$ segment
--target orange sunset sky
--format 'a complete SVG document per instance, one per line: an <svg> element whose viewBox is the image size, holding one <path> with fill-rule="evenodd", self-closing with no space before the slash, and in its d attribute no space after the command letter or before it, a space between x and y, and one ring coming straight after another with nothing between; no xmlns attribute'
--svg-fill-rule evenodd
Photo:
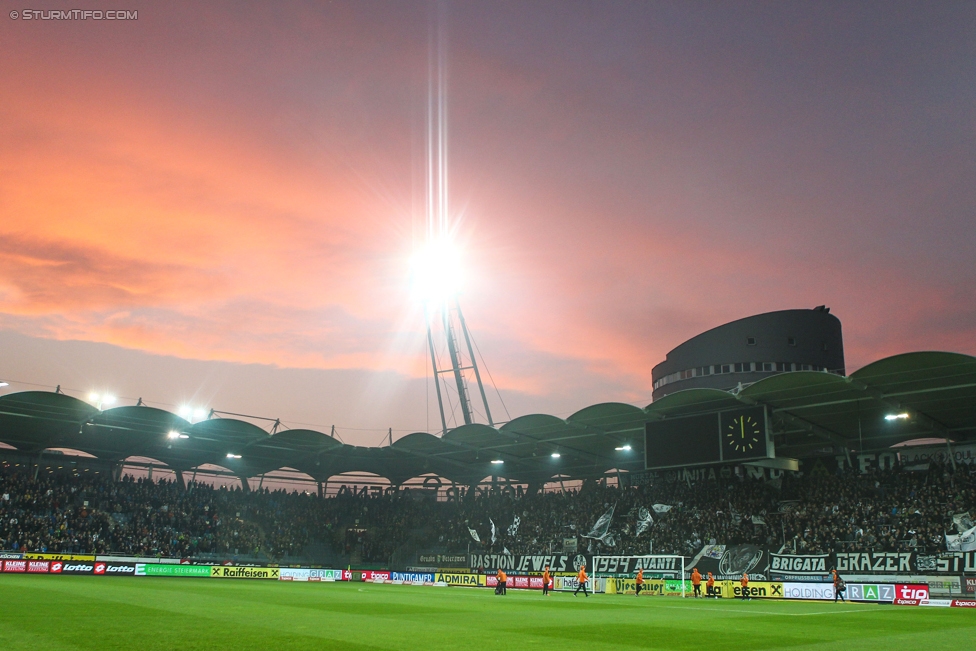
<svg viewBox="0 0 976 651"><path fill-rule="evenodd" d="M451 209L464 252L466 318L511 416L542 411L562 416L599 401L650 403L651 369L675 345L705 329L754 313L825 304L843 321L848 372L885 355L928 348L976 354L976 4L952 3L449 2L441 9L447 36ZM9 1L0 15L0 376L9 391L60 385L79 396L96 389L169 408L185 403L339 429L345 441L376 445L386 433L438 428L425 373L423 316L408 288L408 259L423 237L428 50L432 3L353 1L344 2L212 3L123 3L139 15L134 22L11 20Z"/></svg>

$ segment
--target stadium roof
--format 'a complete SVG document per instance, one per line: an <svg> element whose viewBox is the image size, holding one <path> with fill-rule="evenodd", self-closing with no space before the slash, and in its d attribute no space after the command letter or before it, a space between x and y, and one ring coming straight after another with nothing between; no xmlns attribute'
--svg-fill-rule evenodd
<svg viewBox="0 0 976 651"><path fill-rule="evenodd" d="M439 437L426 433L412 433L384 447L348 446L321 432L303 429L287 430L272 435L245 420L213 418L193 424L172 413L150 407L130 406L99 410L78 399L58 393L32 391L0 395L0 441L25 452L36 452L49 448L72 448L115 462L131 456L148 456L183 472L207 463L218 464L245 478L283 467L295 468L321 481L345 472L362 471L385 477L396 485L429 472L466 486L493 475L530 483L542 483L560 476L573 479L599 477L611 470L638 471L643 469L643 429L647 421L720 411L750 405L766 405L771 417L778 456L799 458L832 450L878 450L911 439L936 437L959 441L976 439L976 357L942 352L915 352L881 359L846 377L824 372L791 372L765 378L734 393L711 389L677 391L643 408L621 403L606 403L589 406L564 419L542 414L522 416L496 428L478 424L460 426ZM908 413L907 419L885 420L885 415Z"/></svg>

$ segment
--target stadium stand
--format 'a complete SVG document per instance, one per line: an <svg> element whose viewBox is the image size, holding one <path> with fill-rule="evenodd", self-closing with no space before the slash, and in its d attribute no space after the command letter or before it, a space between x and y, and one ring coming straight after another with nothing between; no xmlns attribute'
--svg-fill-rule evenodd
<svg viewBox="0 0 976 651"><path fill-rule="evenodd" d="M325 544L344 558L355 556L365 562L389 563L410 535L425 549L535 553L562 548L565 538L577 538L583 547L589 542L580 537L606 509L615 504L617 540L612 548L596 541L594 552L627 554L654 552L693 555L706 543L752 544L804 553L887 549L936 552L944 548L943 532L952 530L951 513L976 510L976 467L933 465L921 473L897 468L858 474L852 470L785 475L781 483L734 476L702 483L660 482L647 486L618 488L588 481L581 490L562 493L472 495L468 500L442 502L404 498L402 494L362 497L347 495L330 498L294 493L219 489L196 483L184 490L172 482L96 477L68 470L34 478L27 469L6 465L0 469L0 549L177 557L260 555L270 560L299 559L311 543ZM636 510L655 504L673 505L667 513L654 513L655 523L645 534L635 535ZM469 527L487 534L493 521L497 527L496 541L485 534L480 545L470 537ZM521 524L511 536L507 530L517 515Z"/></svg>

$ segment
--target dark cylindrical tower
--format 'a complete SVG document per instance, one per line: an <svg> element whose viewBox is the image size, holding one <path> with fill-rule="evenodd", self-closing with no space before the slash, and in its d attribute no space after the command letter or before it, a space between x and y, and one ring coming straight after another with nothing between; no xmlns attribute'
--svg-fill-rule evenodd
<svg viewBox="0 0 976 651"><path fill-rule="evenodd" d="M841 323L824 305L816 308L778 311L743 318L709 330L686 341L668 353L665 360L652 369L654 400L679 390L693 388L710 388L733 390L777 373L797 371L822 371L845 375L845 369Z"/></svg>

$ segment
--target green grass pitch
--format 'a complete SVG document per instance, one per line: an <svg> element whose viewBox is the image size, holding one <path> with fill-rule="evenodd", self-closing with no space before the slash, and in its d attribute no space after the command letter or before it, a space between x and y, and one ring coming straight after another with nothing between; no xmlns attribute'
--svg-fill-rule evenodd
<svg viewBox="0 0 976 651"><path fill-rule="evenodd" d="M510 591L507 596L495 596L490 589L420 587L347 583L302 583L211 579L0 576L0 649L11 651L49 649L125 649L158 650L224 649L243 650L340 649L352 651L425 649L534 650L684 649L761 650L782 648L868 650L968 648L976 638L976 610L755 600L742 602L614 595L579 596L563 593L544 598L539 591Z"/></svg>

